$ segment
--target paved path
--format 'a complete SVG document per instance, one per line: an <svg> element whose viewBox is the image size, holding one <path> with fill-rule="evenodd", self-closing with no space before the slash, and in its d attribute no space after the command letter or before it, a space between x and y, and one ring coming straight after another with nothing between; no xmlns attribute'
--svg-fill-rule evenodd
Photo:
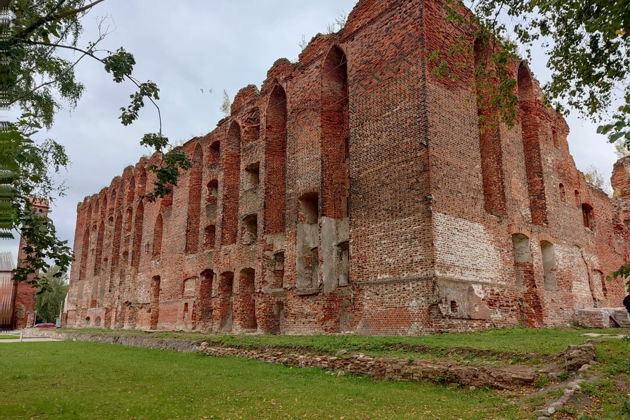
<svg viewBox="0 0 630 420"><path fill-rule="evenodd" d="M0 338L0 344L5 343L36 343L44 341L62 341L53 338L43 337L30 337L26 334L20 341L20 335L21 331L17 330L15 331L4 331L0 332L0 335L14 335L16 338Z"/></svg>
<svg viewBox="0 0 630 420"><path fill-rule="evenodd" d="M15 339L0 339L0 344L7 343L31 342L42 342L61 341L61 340L49 338L35 337L23 337L22 341L17 335Z"/></svg>

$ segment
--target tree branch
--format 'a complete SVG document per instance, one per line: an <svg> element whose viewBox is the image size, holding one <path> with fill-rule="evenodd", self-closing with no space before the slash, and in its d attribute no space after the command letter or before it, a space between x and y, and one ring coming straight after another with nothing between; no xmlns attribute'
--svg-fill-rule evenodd
<svg viewBox="0 0 630 420"><path fill-rule="evenodd" d="M63 6L63 4L68 0L59 0L57 4L45 15L47 16L42 17L28 27L16 36L20 38L31 33L39 27L44 24L48 22L52 17L53 13Z"/></svg>
<svg viewBox="0 0 630 420"><path fill-rule="evenodd" d="M12 101L9 105L13 105L19 101L24 99L33 93L42 88L56 83L59 79L55 79L43 83L39 85ZM100 34L97 40L90 44L90 48L86 50L92 52L96 51L95 48L100 42L104 40L105 36L104 34ZM86 54L82 54L74 63L67 67L67 71L71 70L79 64L86 56ZM58 42L52 45L48 54L51 54L54 50L56 48L61 46L61 38Z"/></svg>
<svg viewBox="0 0 630 420"><path fill-rule="evenodd" d="M65 39L67 34L71 27L67 27L58 39L49 49L45 54L45 58L48 59L52 54L57 46ZM25 78L21 77L14 83L17 87ZM99 39L95 43L95 44L99 43L103 38L104 40L104 35L99 35ZM31 69L24 69L29 73L35 70L33 66ZM16 99L18 100L13 101L10 105L16 103L20 98ZM36 90L35 88L31 93Z"/></svg>
<svg viewBox="0 0 630 420"><path fill-rule="evenodd" d="M50 80L46 82L42 83L29 91L25 93L21 96L12 101L9 105L12 105L26 98L38 90L47 86L53 85L59 81L59 79L53 79L55 80ZM67 67L67 71L71 70L86 56L83 55L71 65Z"/></svg>
<svg viewBox="0 0 630 420"><path fill-rule="evenodd" d="M79 52L98 61L104 65L105 65L104 60L97 56L93 54L92 50L86 50L79 47L68 45L55 44L35 41L22 41L25 43L31 45L36 45L53 47L59 48L66 49L74 51ZM159 131L160 137L162 134L162 120L160 107L157 104L149 95L147 98L153 104L156 109L158 114L159 124ZM136 79L130 75L125 75L125 78L132 82L137 88L141 87L140 83ZM103 1L105 0L98 0Z"/></svg>
<svg viewBox="0 0 630 420"><path fill-rule="evenodd" d="M77 14L81 13L90 9L105 0L97 0L92 3L77 9L71 10L60 14L60 15L53 17L52 21L61 19Z"/></svg>
<svg viewBox="0 0 630 420"><path fill-rule="evenodd" d="M85 6L81 7L77 9L72 9L57 15L52 15L68 0L59 0L58 2L51 10L46 16L42 17L28 27L16 36L16 38L23 39L28 35L35 31L38 28L47 23L52 22L72 16L81 13L90 9L105 0L97 0Z"/></svg>

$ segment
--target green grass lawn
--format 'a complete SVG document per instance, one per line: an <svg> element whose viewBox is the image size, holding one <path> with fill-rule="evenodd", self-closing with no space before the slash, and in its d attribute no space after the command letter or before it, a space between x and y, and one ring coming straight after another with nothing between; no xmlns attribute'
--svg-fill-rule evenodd
<svg viewBox="0 0 630 420"><path fill-rule="evenodd" d="M214 358L206 356L93 343L60 342L3 344L0 351L0 418L91 419L109 418L142 419L190 418L253 419L532 419L531 412L511 398L489 390L468 390L428 383L377 382L367 378L333 375L317 369L293 369L251 360L231 358Z"/></svg>
<svg viewBox="0 0 630 420"><path fill-rule="evenodd" d="M8 335L4 334L6 335L0 335L0 339L14 339L19 338L19 335Z"/></svg>

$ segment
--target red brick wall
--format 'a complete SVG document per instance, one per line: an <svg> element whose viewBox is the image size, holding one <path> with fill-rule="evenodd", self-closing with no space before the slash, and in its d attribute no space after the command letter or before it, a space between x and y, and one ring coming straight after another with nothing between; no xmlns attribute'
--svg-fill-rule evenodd
<svg viewBox="0 0 630 420"><path fill-rule="evenodd" d="M503 181L506 197L506 215L501 215L484 206L487 190L483 177L484 160L500 155L488 156L482 136L492 134L480 132L478 113L473 107L471 84L463 81L473 79L473 57L469 57L471 74L461 70L460 78L455 82L428 74L429 98L431 181L437 274L445 279L467 280L478 296L487 296L484 291L491 287L501 288L506 300L492 310L490 320L507 321L510 297L518 304L519 311L509 310L513 317L511 322L524 322L530 325L559 325L573 322L576 307L619 305L622 289L618 280L599 286L598 273L610 273L624 262L623 250L628 248L628 240L613 231L614 210L610 199L601 192L585 183L583 175L576 169L566 141L568 129L561 117L543 104L540 88L520 63L513 63L513 73L520 85L519 95L521 104L518 124L512 128L501 124L495 139L503 161L500 175L492 178L496 182ZM444 14L438 2L428 2L426 21L428 51L450 48L456 29L448 30L443 25ZM524 265L514 263L511 236L519 233L529 238L532 261ZM543 241L553 245L556 285L553 289L545 286L541 245ZM595 229L585 228L581 207L585 203L593 206L595 217ZM444 285L440 290L455 299L457 292ZM517 284L519 273L526 275L521 283ZM602 300L604 285L610 293ZM573 199L575 190L579 193L578 203Z"/></svg>
<svg viewBox="0 0 630 420"><path fill-rule="evenodd" d="M35 316L35 305L36 289L27 283L20 283L14 282L13 287L12 318L11 323L13 328L20 329L33 326L36 321ZM49 209L49 202L43 199L33 198L31 202L32 207L35 212L47 217ZM26 243L22 237L19 245L18 262L18 268L23 264L27 256L24 250ZM31 275L30 278L31 280L34 275Z"/></svg>
<svg viewBox="0 0 630 420"><path fill-rule="evenodd" d="M620 197L613 201L586 183L571 159L566 140L568 129L561 117L543 105L538 84L521 69L521 112L515 128L496 123L491 130L479 125L483 98L475 88L475 57L459 56L458 80L442 79L435 76L429 58L435 50L452 47L458 29L447 24L440 1L400 0L361 0L350 15L346 27L337 34L317 35L294 64L283 58L274 63L260 89L250 85L238 92L229 115L212 132L183 145L195 167L183 175L172 195L155 203L142 202L141 195L155 180L144 168L160 161L159 154L129 167L100 194L88 198L78 206L74 264L66 317L66 325L115 327L304 334L352 331L368 334L410 334L447 330L467 330L524 323L534 327L572 322L576 308L621 304L622 281L602 282L601 278L627 260L630 205ZM593 228L583 225L582 203L593 207ZM619 186L630 178L615 171ZM512 238L525 238L525 247L517 247ZM513 76L518 79L520 63L514 63ZM515 255L525 248L524 259Z"/></svg>

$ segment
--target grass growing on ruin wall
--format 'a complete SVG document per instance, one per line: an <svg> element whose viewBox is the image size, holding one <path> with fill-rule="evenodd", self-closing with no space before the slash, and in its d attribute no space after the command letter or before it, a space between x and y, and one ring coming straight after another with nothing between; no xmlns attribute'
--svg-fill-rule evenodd
<svg viewBox="0 0 630 420"><path fill-rule="evenodd" d="M0 413L9 418L125 418L148 419L172 418L273 419L289 418L324 419L397 419L414 418L518 419L532 417L524 408L508 397L486 390L466 391L451 387L426 383L376 382L366 378L333 375L317 369L293 369L250 360L208 357L197 354L189 354L84 342L4 343L0 360Z"/></svg>
<svg viewBox="0 0 630 420"><path fill-rule="evenodd" d="M227 346L273 347L277 346L301 348L320 352L335 353L341 351L374 353L387 352L395 349L398 353L414 346L441 349L460 347L499 352L553 354L563 351L571 344L582 344L592 338L582 335L589 332L612 334L630 334L630 329L595 330L578 328L540 329L512 328L514 329L495 329L471 333L459 333L406 337L372 337L351 335L318 336L258 335L234 336L203 333L169 332L159 332L145 333L140 331L89 329L62 329L62 331L111 335L129 334L138 335L150 334L157 337L202 340L220 343Z"/></svg>

